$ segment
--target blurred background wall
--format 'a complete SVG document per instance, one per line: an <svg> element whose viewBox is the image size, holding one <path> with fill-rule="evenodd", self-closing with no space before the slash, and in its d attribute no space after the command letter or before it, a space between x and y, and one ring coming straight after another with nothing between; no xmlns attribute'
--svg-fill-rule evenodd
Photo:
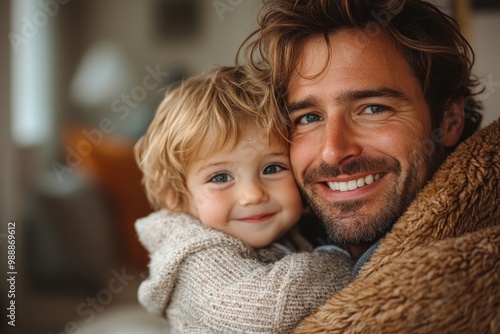
<svg viewBox="0 0 500 334"><path fill-rule="evenodd" d="M133 227L134 220L151 212L142 191L140 177L132 156L132 145L145 131L166 89L183 78L201 72L212 64L232 65L239 44L255 26L259 0L8 0L0 2L0 33L3 37L0 52L0 220L1 269L7 274L8 221L15 221L16 259L16 327L7 326L4 314L10 300L7 295L10 285L3 279L0 284L1 333L148 333L146 324L157 325L156 321L146 316L136 304L136 288L146 273L147 256L137 241ZM480 97L485 106L483 126L500 117L500 40L496 34L500 29L500 10L496 1L444 1L435 1L452 15L456 16L476 51L477 61L474 72L481 78L486 90Z"/></svg>

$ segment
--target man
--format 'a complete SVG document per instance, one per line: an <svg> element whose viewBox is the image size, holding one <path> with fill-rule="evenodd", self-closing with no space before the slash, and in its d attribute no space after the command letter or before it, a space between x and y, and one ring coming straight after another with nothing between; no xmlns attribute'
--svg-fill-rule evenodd
<svg viewBox="0 0 500 334"><path fill-rule="evenodd" d="M370 321L353 320L355 314L375 315L374 304L351 305L353 318L342 317L334 303L353 299L342 297L359 295L360 289L373 288L374 281L390 281L387 275L379 277L371 273L387 271L384 264L400 261L403 257L394 259L388 254L409 253L410 262L418 256L409 248L388 247L395 236L414 248L430 245L438 258L445 247L437 242L448 237L459 237L499 223L498 210L490 212L494 219L483 225L468 224L465 213L452 223L449 207L439 209L447 215L422 219L411 226L406 222L417 210L418 203L409 207L444 161L446 156L462 141L476 131L481 120L473 90L477 84L471 77L473 53L454 21L429 3L419 0L398 1L296 0L264 1L257 40L250 45L252 63L259 74L267 76L290 123L291 159L294 175L309 205L322 221L333 241L344 246L358 262L354 276L361 272L355 281L342 293L335 297L302 328L304 333L327 327L331 332L343 326L343 330L377 332L376 328L387 332L389 322L397 323L395 331L436 329L434 322L442 322L437 314L427 327L421 320L427 316L425 307L440 309L444 316L453 303L445 298L430 298L431 306L415 298L413 311L404 316L400 314L391 321L383 315ZM499 311L499 294L497 286L487 305L496 305L481 321L471 318L468 329L498 328L499 324L490 322ZM400 272L408 281L393 284L390 289L411 289L411 280L425 290L433 289L420 273ZM487 207L498 204L498 167L496 163L493 176L492 201ZM467 295L465 283L452 293L455 300ZM430 229L410 232L410 228L424 223ZM445 228L438 224L432 226L433 220L438 218L450 223ZM463 320L471 305L467 305L456 315ZM497 265L487 273L498 277ZM498 157L498 150L494 147L488 154ZM437 195L428 191L422 197L432 198ZM432 262L423 271L433 270ZM436 275L446 275L446 271L436 271ZM482 211L482 203L473 209ZM403 318L407 327L400 326ZM401 309L406 303L395 305Z"/></svg>

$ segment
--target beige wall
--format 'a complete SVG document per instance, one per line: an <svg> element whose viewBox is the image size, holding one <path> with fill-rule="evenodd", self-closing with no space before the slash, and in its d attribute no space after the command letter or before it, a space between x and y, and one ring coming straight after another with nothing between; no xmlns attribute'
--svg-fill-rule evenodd
<svg viewBox="0 0 500 334"><path fill-rule="evenodd" d="M61 9L62 14L57 17L58 31L58 63L61 64L57 91L60 98L58 122L78 116L95 121L111 115L110 103L88 111L71 101L68 88L82 58L92 47L101 42L110 43L120 49L131 73L131 81L119 92L129 92L132 87L141 83L146 73L145 68L159 65L163 71L190 75L200 73L212 64L225 65L233 65L238 46L256 26L257 6L260 0L222 1L227 4L233 3L225 13L218 13L211 0L195 1L200 5L201 15L199 35L195 38L176 41L163 40L156 37L153 21L157 4L162 1L148 0L141 1L133 0L73 0ZM116 134L141 122L138 118L143 110L155 108L162 96L162 91L155 91L124 121L117 124ZM110 98L110 102L121 94L117 93Z"/></svg>
<svg viewBox="0 0 500 334"><path fill-rule="evenodd" d="M202 11L201 16L200 33L197 39L176 43L154 39L153 24L152 20L156 1L114 0L88 0L84 2L87 9L85 20L90 23L86 28L86 39L114 39L130 52L131 58L137 62L160 61L164 63L174 63L181 62L190 65L193 69L202 70L210 63L232 64L236 50L243 38L256 26L255 22L258 0L246 0L222 14L222 21L211 1L198 1Z"/></svg>
<svg viewBox="0 0 500 334"><path fill-rule="evenodd" d="M476 54L476 63L474 69L475 74L482 78L481 80L485 87L485 92L479 96L484 106L484 113L483 126L487 125L500 117L500 10L494 11L472 11L470 23L471 31L471 42Z"/></svg>
<svg viewBox="0 0 500 334"><path fill-rule="evenodd" d="M10 48L7 38L2 38L0 50L0 145L0 212L1 226L0 233L5 233L4 229L7 220L15 217L16 210L15 199L16 195L14 191L13 176L13 168L14 164L13 155L13 150L10 133L10 91ZM10 28L10 1L0 1L0 36L7 36Z"/></svg>
<svg viewBox="0 0 500 334"><path fill-rule="evenodd" d="M7 38L2 38L0 45L0 144L0 241L0 253L2 257L0 268L4 274L7 270L6 251L7 247L6 239L7 235L7 222L16 216L14 200L16 195L13 191L14 185L12 178L13 174L13 155L10 134L10 50ZM0 36L7 36L9 30L10 18L10 5L9 1L0 1ZM6 279L2 279L0 283L0 292L8 291ZM2 303L0 303L0 307L6 307L5 300L6 296L2 296ZM3 328L5 320L0 327Z"/></svg>

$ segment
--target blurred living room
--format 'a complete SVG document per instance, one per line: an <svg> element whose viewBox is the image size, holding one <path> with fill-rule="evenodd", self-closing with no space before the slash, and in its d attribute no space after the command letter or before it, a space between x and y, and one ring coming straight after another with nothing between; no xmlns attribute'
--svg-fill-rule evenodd
<svg viewBox="0 0 500 334"><path fill-rule="evenodd" d="M0 4L0 33L3 37L0 52L0 194L0 260L3 277L0 284L1 333L162 333L162 320L147 314L136 301L137 287L147 274L148 256L137 240L133 222L152 212L141 185L141 175L133 157L133 145L144 133L166 91L184 78L200 73L212 65L234 65L238 48L247 35L257 27L257 16L260 0L2 0ZM479 97L484 106L482 127L500 117L500 40L496 34L500 31L500 6L498 1L462 0L434 0L436 4L456 18L476 53L475 73L485 88ZM15 300L14 319L9 309Z"/></svg>

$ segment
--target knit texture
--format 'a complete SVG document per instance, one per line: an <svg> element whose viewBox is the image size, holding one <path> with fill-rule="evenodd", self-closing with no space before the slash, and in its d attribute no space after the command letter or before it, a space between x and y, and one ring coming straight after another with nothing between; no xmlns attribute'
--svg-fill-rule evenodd
<svg viewBox="0 0 500 334"><path fill-rule="evenodd" d="M452 153L390 232L382 241L368 263L363 267L355 280L299 325L295 333L500 333L500 121L496 121L464 142Z"/></svg>
<svg viewBox="0 0 500 334"><path fill-rule="evenodd" d="M162 210L137 221L136 228L140 240L150 254L150 275L139 287L138 295L140 303L150 312L167 318L168 333L288 333L304 318L336 292L346 285L353 266L353 261L341 253L324 251L287 253L280 248L272 247L256 251L237 239L215 230L205 227L189 216Z"/></svg>

